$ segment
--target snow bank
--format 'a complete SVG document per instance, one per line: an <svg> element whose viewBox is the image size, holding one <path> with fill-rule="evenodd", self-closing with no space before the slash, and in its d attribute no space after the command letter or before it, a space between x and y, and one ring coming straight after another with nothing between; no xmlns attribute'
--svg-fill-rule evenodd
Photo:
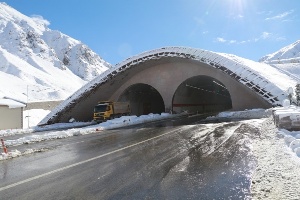
<svg viewBox="0 0 300 200"><path fill-rule="evenodd" d="M291 136L288 132L280 131L275 127L272 118L268 118L259 127L260 133L253 138L251 151L252 151L255 161L254 170L251 176L251 187L252 199L275 200L283 199L287 200L290 199L299 199L300 177L300 159L296 156L297 148L294 149L294 153L290 147L291 141L286 144L283 138L284 135ZM292 136L296 136L293 133ZM287 139L288 142L291 139Z"/></svg>
<svg viewBox="0 0 300 200"><path fill-rule="evenodd" d="M27 129L27 128L36 126L41 120L44 117L51 112L49 111L51 110L37 109L32 109L24 111L23 112L23 129Z"/></svg>
<svg viewBox="0 0 300 200"><path fill-rule="evenodd" d="M33 133L37 131L54 130L54 131L49 132L41 134L31 134L26 136L11 140L5 140L5 145L8 147L44 141L65 138L73 136L83 135L93 133L99 131L117 128L123 127L140 124L144 123L163 119L177 117L181 114L174 115L168 113L156 114L151 114L139 116L124 116L98 124L96 124L93 122L85 122L63 123L50 125L43 127L34 127L30 129L9 130L1 131L0 136L9 136L17 134L22 134ZM23 153L9 152L8 154L4 154L0 155L0 160L11 158L32 152L32 153L37 150L27 150ZM86 126L82 128L74 128L66 130L57 130L63 128L65 129L80 126Z"/></svg>
<svg viewBox="0 0 300 200"><path fill-rule="evenodd" d="M289 130L300 130L300 108L293 105L290 106L274 108L272 112L273 112L274 122L277 127Z"/></svg>
<svg viewBox="0 0 300 200"><path fill-rule="evenodd" d="M242 111L222 112L215 116L211 117L207 118L209 119L218 118L223 118L240 119L257 119L261 118L268 117L271 115L271 110L259 109L252 109L250 110L246 110Z"/></svg>
<svg viewBox="0 0 300 200"><path fill-rule="evenodd" d="M289 131L285 129L279 129L277 133L278 137L280 137L284 138L285 144L290 148L291 152L295 153L296 156L300 157L300 131Z"/></svg>
<svg viewBox="0 0 300 200"><path fill-rule="evenodd" d="M284 138L285 143L291 150L293 152L299 157L300 157L300 131L294 131L288 130L281 127L287 127L287 125L283 126L285 125L282 123L287 123L291 128L295 127L297 128L300 122L300 108L296 106L290 105L292 106L278 108L274 108L273 111L274 118L274 122L277 127L279 127L277 134L278 137L280 137Z"/></svg>

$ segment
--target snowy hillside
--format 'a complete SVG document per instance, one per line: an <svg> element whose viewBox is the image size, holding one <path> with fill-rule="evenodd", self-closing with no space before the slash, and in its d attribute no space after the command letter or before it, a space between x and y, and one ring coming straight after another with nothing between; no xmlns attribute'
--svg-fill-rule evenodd
<svg viewBox="0 0 300 200"><path fill-rule="evenodd" d="M29 17L22 14L5 3L0 3L0 94L0 98L5 96L27 101L27 93L29 102L37 101L54 100L62 100L68 97L86 83L112 66L106 62L84 44L58 31L52 30L48 28L49 22L39 17Z"/></svg>
<svg viewBox="0 0 300 200"><path fill-rule="evenodd" d="M285 63L300 63L300 40L299 40L294 43L285 47L271 54L264 56L258 61L272 64Z"/></svg>
<svg viewBox="0 0 300 200"><path fill-rule="evenodd" d="M269 64L283 73L295 78L299 81L300 75L300 40L299 40L294 43L283 48L271 54L264 56L258 61L263 62Z"/></svg>

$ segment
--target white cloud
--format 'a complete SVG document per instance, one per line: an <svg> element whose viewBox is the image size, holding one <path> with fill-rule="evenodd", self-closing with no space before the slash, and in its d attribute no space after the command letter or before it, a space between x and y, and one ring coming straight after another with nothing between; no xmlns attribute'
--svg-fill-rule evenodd
<svg viewBox="0 0 300 200"><path fill-rule="evenodd" d="M264 20L268 20L266 21L270 20L280 20L285 18L290 15L294 12L294 10L290 10L290 11L285 12L272 17L269 17Z"/></svg>
<svg viewBox="0 0 300 200"><path fill-rule="evenodd" d="M236 40L228 40L221 37L217 37L219 38L216 38L216 42L222 43L233 44L240 43Z"/></svg>
<svg viewBox="0 0 300 200"><path fill-rule="evenodd" d="M256 38L257 41L262 40L270 40L281 41L286 40L286 38L281 36L279 36L276 34L271 33L267 32L263 32L260 37Z"/></svg>
<svg viewBox="0 0 300 200"><path fill-rule="evenodd" d="M49 26L50 24L50 22L42 17L43 16L37 15L32 15L31 18L37 23L42 24L46 26Z"/></svg>
<svg viewBox="0 0 300 200"><path fill-rule="evenodd" d="M231 39L231 40L226 39L221 37L216 38L216 42L230 44L243 44L257 42L263 40L272 40L279 41L286 40L286 38L281 36L279 36L275 34L268 32L264 31L266 32L262 32L258 37L251 39L239 41Z"/></svg>
<svg viewBox="0 0 300 200"><path fill-rule="evenodd" d="M278 37L274 39L277 41L283 41L287 39L284 37Z"/></svg>
<svg viewBox="0 0 300 200"><path fill-rule="evenodd" d="M268 32L263 32L261 36L262 39L266 39L270 37L272 34Z"/></svg>
<svg viewBox="0 0 300 200"><path fill-rule="evenodd" d="M273 11L260 11L256 13L259 15L269 15L273 14Z"/></svg>
<svg viewBox="0 0 300 200"><path fill-rule="evenodd" d="M217 40L217 42L224 43L228 41L223 38L219 37L215 40Z"/></svg>
<svg viewBox="0 0 300 200"><path fill-rule="evenodd" d="M236 20L237 19L241 19L245 17L241 14L231 14L230 13L229 18Z"/></svg>

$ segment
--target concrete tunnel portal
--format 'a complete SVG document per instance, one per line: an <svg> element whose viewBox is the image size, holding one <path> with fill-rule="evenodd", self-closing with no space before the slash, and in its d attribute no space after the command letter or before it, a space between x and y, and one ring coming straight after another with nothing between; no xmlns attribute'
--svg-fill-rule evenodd
<svg viewBox="0 0 300 200"><path fill-rule="evenodd" d="M98 101L129 101L133 115L142 115L152 113L180 113L184 111L192 113L218 112L228 110L234 111L257 108L268 108L280 104L281 98L284 94L258 73L254 71L248 66L241 64L233 59L224 57L220 54L199 49L178 47L167 47L143 53L139 55L127 59L108 70L84 86L63 102L42 120L39 125L67 122L72 118L78 121L91 121L93 117L93 109ZM271 84L274 89L272 91L265 89L270 87Z"/></svg>
<svg viewBox="0 0 300 200"><path fill-rule="evenodd" d="M219 81L211 77L205 76L195 76L186 80L180 84L175 93L173 97L172 104L172 111L175 113L180 113L185 111L189 113L196 113L219 112L227 110L232 109L232 103L230 95L226 87Z"/></svg>
<svg viewBox="0 0 300 200"><path fill-rule="evenodd" d="M133 85L129 87L123 92L118 100L118 101L125 102L130 102L131 112L131 114L139 116L140 115L146 115L150 113L157 113L161 114L164 110L165 109L164 102L161 96L157 90L151 86L146 84L139 83Z"/></svg>
<svg viewBox="0 0 300 200"><path fill-rule="evenodd" d="M174 113L188 112L189 113L197 113L218 112L231 109L232 108L232 104L230 95L226 87L219 81L211 77L205 76L196 76L188 79L181 83L174 93L172 101L172 107L171 112ZM139 116L140 115L145 115L150 113L159 114L165 112L165 106L164 101L162 97L158 91L150 85L145 84L141 83L137 83L128 87L119 97L118 101L125 102L130 102L131 110L131 114Z"/></svg>

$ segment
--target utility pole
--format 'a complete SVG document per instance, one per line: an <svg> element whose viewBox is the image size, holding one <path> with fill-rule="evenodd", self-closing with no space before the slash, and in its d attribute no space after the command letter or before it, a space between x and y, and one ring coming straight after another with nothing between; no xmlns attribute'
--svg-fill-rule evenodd
<svg viewBox="0 0 300 200"><path fill-rule="evenodd" d="M28 123L28 127L26 128L29 128L29 111L28 107L27 106L27 109L27 113ZM28 104L29 98L28 93L29 85L27 85L27 105L28 106Z"/></svg>

